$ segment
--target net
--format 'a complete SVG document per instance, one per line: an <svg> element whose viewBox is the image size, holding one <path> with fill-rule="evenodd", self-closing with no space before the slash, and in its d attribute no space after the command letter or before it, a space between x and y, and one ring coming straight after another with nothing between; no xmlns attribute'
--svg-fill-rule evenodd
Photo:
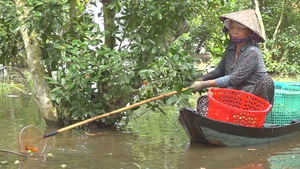
<svg viewBox="0 0 300 169"><path fill-rule="evenodd" d="M29 126L24 127L21 131L19 135L19 151L23 153L43 153L45 149L46 145L46 139L44 139L42 131L38 128L34 126L29 125Z"/></svg>

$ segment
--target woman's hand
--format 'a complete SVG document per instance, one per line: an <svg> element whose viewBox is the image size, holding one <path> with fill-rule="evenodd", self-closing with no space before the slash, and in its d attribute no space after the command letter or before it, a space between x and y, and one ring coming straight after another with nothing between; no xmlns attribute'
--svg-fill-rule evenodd
<svg viewBox="0 0 300 169"><path fill-rule="evenodd" d="M204 89L210 87L210 85L209 81L197 81L193 82L194 83L190 86L193 90L193 92L196 92Z"/></svg>

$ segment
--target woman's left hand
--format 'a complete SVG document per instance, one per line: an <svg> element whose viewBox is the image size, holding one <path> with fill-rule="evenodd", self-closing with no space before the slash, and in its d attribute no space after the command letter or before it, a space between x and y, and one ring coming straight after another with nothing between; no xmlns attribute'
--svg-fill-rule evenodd
<svg viewBox="0 0 300 169"><path fill-rule="evenodd" d="M210 85L209 81L196 81L190 86L193 90L193 92L196 92L204 89L210 87Z"/></svg>

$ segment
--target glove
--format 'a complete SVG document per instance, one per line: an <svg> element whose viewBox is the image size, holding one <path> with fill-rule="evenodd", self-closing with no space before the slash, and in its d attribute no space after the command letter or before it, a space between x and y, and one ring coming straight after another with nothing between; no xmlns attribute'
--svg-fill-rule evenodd
<svg viewBox="0 0 300 169"><path fill-rule="evenodd" d="M209 81L196 81L189 87L193 89L193 92L196 92L204 89L210 87Z"/></svg>

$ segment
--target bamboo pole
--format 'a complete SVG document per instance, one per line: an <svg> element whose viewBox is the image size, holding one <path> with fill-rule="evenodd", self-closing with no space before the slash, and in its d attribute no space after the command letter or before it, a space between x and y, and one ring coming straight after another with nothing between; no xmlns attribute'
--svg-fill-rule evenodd
<svg viewBox="0 0 300 169"><path fill-rule="evenodd" d="M72 129L76 127L80 126L99 119L105 117L128 110L152 101L159 100L163 98L177 94L179 93L177 91L173 91L168 93L148 99L135 103L129 106L126 106L122 108L116 110L103 114L90 118L80 122L76 123L73 124L57 130L48 134L44 135L44 138L46 138L54 135L67 130ZM180 91L182 92L186 91L191 88L184 88Z"/></svg>

